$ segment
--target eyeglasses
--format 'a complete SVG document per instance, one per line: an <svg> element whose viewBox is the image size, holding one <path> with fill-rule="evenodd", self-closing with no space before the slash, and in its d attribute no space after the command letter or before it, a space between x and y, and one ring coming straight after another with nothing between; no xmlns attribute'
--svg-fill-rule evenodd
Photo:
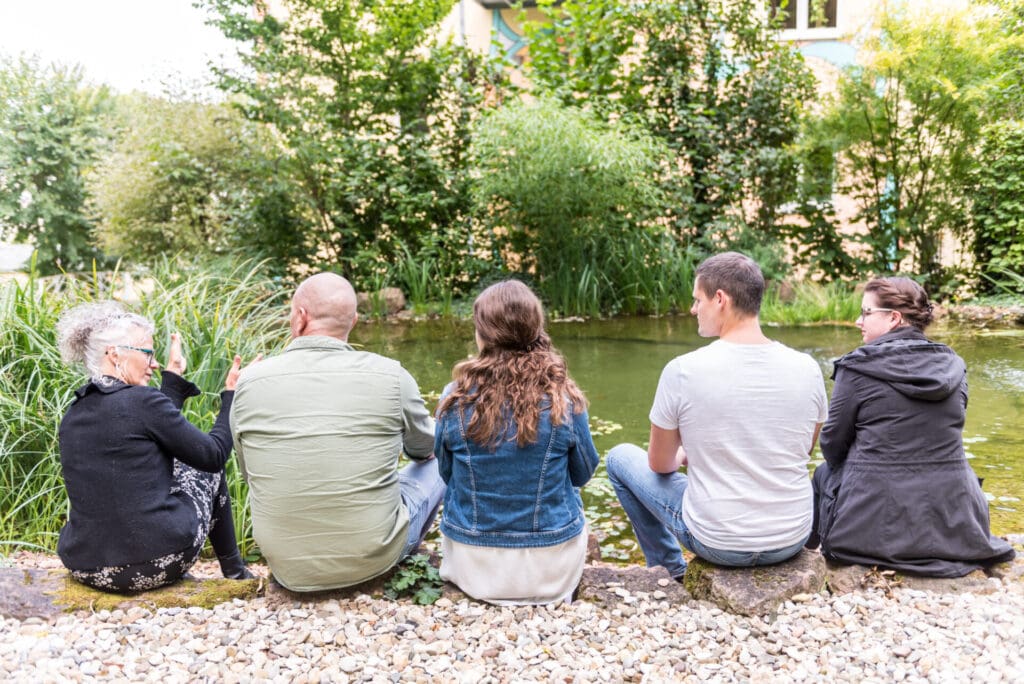
<svg viewBox="0 0 1024 684"><path fill-rule="evenodd" d="M152 363L154 356L154 350L152 349L143 348L127 345L117 345L118 348L128 349L140 352L146 354L147 358L147 363Z"/></svg>
<svg viewBox="0 0 1024 684"><path fill-rule="evenodd" d="M865 318L870 315L874 313L883 312L894 312L897 310L889 308L870 307L866 308L860 308L860 318Z"/></svg>

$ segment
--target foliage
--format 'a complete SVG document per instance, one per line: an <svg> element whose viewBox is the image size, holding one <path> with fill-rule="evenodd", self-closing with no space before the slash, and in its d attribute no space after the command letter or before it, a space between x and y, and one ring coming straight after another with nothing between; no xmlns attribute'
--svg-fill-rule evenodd
<svg viewBox="0 0 1024 684"><path fill-rule="evenodd" d="M112 103L106 88L85 87L80 68L42 67L37 60L22 58L17 60L0 57L0 240L33 241L38 251L38 269L44 273L84 270L95 260L104 260L89 240L93 222L87 210L85 178L107 141L107 118Z"/></svg>
<svg viewBox="0 0 1024 684"><path fill-rule="evenodd" d="M740 220L759 232L772 232L782 204L790 200L795 192L796 166L791 146L798 134L803 102L811 100L813 80L797 52L774 36L762 4L755 0L655 2L609 0L552 2L540 2L551 20L526 24L531 60L528 72L538 91L552 94L565 103L590 108L604 118L621 118L636 123L665 144L671 154L660 176L670 209L669 218L678 235L701 244L726 216Z"/></svg>
<svg viewBox="0 0 1024 684"><path fill-rule="evenodd" d="M530 279L555 311L562 314L597 314L610 311L662 311L673 303L664 293L640 292L636 289L651 280L642 273L653 271L656 279L678 265L678 246L656 220L665 213L664 196L656 181L662 149L648 137L623 124L605 124L581 110L545 98L533 103L512 102L481 119L475 133L473 157L478 172L474 188L480 220L487 230L487 244L504 269Z"/></svg>
<svg viewBox="0 0 1024 684"><path fill-rule="evenodd" d="M239 106L247 119L268 125L289 152L279 171L294 180L298 200L313 218L305 233L313 268L340 268L359 285L370 284L408 252L461 253L469 235L467 164L469 126L496 74L483 57L434 38L439 23L453 6L453 0L429 0L411 3L400 0L288 0L275 4L275 13L253 12L250 0L204 0L215 25L246 48L239 52L245 68L237 73L221 73L221 86L244 97ZM457 290L463 285L456 279L445 284Z"/></svg>
<svg viewBox="0 0 1024 684"><path fill-rule="evenodd" d="M203 394L186 402L184 415L203 429L210 429L218 412L220 391L234 352L248 359L282 346L287 336L281 290L260 275L261 265L251 263L234 266L224 262L205 272L183 260L166 259L145 278L135 275L135 288L127 288L126 273L95 274L86 279L62 276L43 278L33 271L24 285L10 280L0 288L0 421L5 427L0 436L0 546L55 549L58 532L66 517L66 496L61 479L57 439L58 423L83 379L80 371L63 365L56 345L55 322L63 310L81 301L130 295L132 290L143 299L132 308L155 322L157 348L166 351L171 331L180 331L189 365L187 377L199 386ZM253 546L246 487L232 460L228 465L229 488L236 505L232 509L244 554Z"/></svg>
<svg viewBox="0 0 1024 684"><path fill-rule="evenodd" d="M795 325L813 323L852 323L859 315L862 295L847 284L839 282L820 283L811 281L804 281L794 284L791 295L783 298L779 287L770 288L763 299L760 314L761 322L780 325Z"/></svg>
<svg viewBox="0 0 1024 684"><path fill-rule="evenodd" d="M996 122L984 129L982 147L979 162L973 177L975 183L973 213L975 224L973 248L975 261L981 276L980 286L983 291L1022 287L1021 279L1005 278L1010 273L1024 276L1024 120ZM1024 287L1017 292L1024 293Z"/></svg>
<svg viewBox="0 0 1024 684"><path fill-rule="evenodd" d="M414 602L421 605L430 605L436 602L442 596L443 582L438 571L430 562L429 556L422 554L418 554L409 557L402 561L395 572L388 580L384 587L385 595L393 601L403 596L411 596Z"/></svg>
<svg viewBox="0 0 1024 684"><path fill-rule="evenodd" d="M303 237L303 218L291 195L291 184L274 174L275 160L274 148L264 131L245 121L231 105L169 100L137 94L120 99L118 111L121 121L117 143L100 165L89 186L100 218L96 236L106 251L146 264L180 251L208 258L234 250L249 257L273 259L268 265L280 272L308 258Z"/></svg>
<svg viewBox="0 0 1024 684"><path fill-rule="evenodd" d="M839 94L810 145L832 145L839 156L838 189L856 199L860 210L856 220L866 222L867 269L877 272L894 272L909 255L916 273L927 274L927 287L934 292L945 283L939 254L944 230L963 236L968 225L970 205L964 190L974 163L972 154L982 123L983 109L993 73L993 44L999 42L999 24L989 12L970 9L938 13L901 8L880 16L875 32L863 48L869 57L865 65L852 69L840 83Z"/></svg>

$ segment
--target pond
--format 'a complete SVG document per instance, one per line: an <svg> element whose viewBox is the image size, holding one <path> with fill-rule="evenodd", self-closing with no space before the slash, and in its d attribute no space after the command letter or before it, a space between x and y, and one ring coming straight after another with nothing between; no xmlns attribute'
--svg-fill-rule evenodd
<svg viewBox="0 0 1024 684"><path fill-rule="evenodd" d="M653 318L633 318L552 323L548 329L555 344L567 358L570 372L589 398L591 420L596 446L603 457L612 446L627 441L646 446L649 428L648 414L661 369L670 359L708 343L697 335L695 320L688 316ZM936 327L929 330L929 336L952 346L967 361L970 395L964 441L973 468L984 481L983 489L990 503L993 531L998 534L1024 531L1024 351L1024 330L979 330ZM471 322L450 320L407 323L372 323L356 326L351 341L401 361L416 379L432 410L442 387L451 379L451 366L475 352ZM599 536L606 559L643 560L602 467L583 493L591 529ZM813 356L821 366L830 393L831 360L856 347L861 341L859 330L852 326L816 326L812 327L765 327L768 336Z"/></svg>

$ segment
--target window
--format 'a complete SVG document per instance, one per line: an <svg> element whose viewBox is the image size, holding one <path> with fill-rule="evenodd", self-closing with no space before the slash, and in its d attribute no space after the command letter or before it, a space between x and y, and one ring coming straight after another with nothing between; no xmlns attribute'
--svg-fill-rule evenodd
<svg viewBox="0 0 1024 684"><path fill-rule="evenodd" d="M783 37L793 39L818 37L821 33L833 34L838 25L838 0L769 0L770 16L774 18L781 12L785 15L782 23Z"/></svg>

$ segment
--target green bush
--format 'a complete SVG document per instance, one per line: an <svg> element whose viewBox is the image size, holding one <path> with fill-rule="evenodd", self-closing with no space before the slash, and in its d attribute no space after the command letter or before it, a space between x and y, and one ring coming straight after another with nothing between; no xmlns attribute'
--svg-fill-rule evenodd
<svg viewBox="0 0 1024 684"><path fill-rule="evenodd" d="M63 365L56 344L55 322L63 310L80 302L109 297L125 286L123 274L95 274L85 281L63 276L44 279L33 273L24 284L10 281L0 286L0 421L6 427L0 435L0 553L19 547L53 550L66 517L67 501L61 478L57 439L58 425L77 388L86 381L82 372ZM155 341L160 359L166 355L170 332L180 331L188 364L187 377L201 388L203 394L186 403L184 414L201 429L211 428L219 407L219 394L232 356L237 352L247 359L282 346L288 335L282 290L260 275L260 266L250 263L237 266L221 263L221 271L200 271L182 260L165 260L151 271L152 290L139 275L134 278L137 290L143 292L140 303L130 308L153 320L156 327ZM251 552L252 545L246 486L231 460L228 469L229 485L235 503L234 516L243 552Z"/></svg>
<svg viewBox="0 0 1024 684"><path fill-rule="evenodd" d="M1012 273L1024 277L1024 119L994 123L982 131L983 142L979 163L975 172L975 185L973 208L974 235L973 250L977 269L982 278L979 284L983 291L1008 290L1024 294L1024 280L1007 276Z"/></svg>
<svg viewBox="0 0 1024 684"><path fill-rule="evenodd" d="M532 104L513 102L482 118L476 130L473 153L478 172L474 187L479 221L486 227L494 259L506 270L531 281L555 313L563 315L595 315L618 312L662 312L679 304L689 293L690 284L677 288L680 277L687 276L690 260L660 220L667 210L658 183L664 150L652 139L623 124L605 124L581 110L544 98Z"/></svg>

